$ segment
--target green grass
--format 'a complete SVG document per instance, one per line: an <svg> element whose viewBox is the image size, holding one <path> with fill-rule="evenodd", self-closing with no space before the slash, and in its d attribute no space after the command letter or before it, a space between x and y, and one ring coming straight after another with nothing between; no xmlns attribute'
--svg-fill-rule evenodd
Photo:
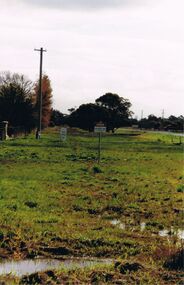
<svg viewBox="0 0 184 285"><path fill-rule="evenodd" d="M173 144L169 135L121 130L113 135L102 136L101 164L97 165L98 139L95 135L84 132L70 133L67 142L63 143L59 141L59 136L55 128L44 132L40 140L36 141L33 134L26 138L19 138L0 143L0 204L1 212L0 216L1 234L1 250L6 250L6 254L16 257L26 256L32 252L45 254L41 248L45 246L63 246L69 249L72 255L78 256L82 255L120 257L138 256L148 252L153 253L153 248L162 246L167 240L156 235L160 229L182 228L183 213L182 209L183 201L182 197L183 193L183 145ZM127 224L127 229L123 230L109 222L115 218ZM140 227L141 222L146 222L146 230L141 232ZM23 241L26 245L26 250L22 250L19 244ZM155 233L155 239L151 235Z"/></svg>

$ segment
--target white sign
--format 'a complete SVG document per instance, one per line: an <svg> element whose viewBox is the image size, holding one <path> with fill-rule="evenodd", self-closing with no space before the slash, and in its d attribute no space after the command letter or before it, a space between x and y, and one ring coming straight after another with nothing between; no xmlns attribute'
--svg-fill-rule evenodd
<svg viewBox="0 0 184 285"><path fill-rule="evenodd" d="M97 133L105 133L106 131L106 127L102 124L97 124L94 129L94 132Z"/></svg>
<svg viewBox="0 0 184 285"><path fill-rule="evenodd" d="M66 141L67 137L67 128L61 128L60 132L60 136L62 141Z"/></svg>

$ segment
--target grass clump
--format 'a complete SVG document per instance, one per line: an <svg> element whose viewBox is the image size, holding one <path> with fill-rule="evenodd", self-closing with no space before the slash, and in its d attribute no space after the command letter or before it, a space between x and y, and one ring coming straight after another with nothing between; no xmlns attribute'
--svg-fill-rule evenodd
<svg viewBox="0 0 184 285"><path fill-rule="evenodd" d="M92 170L94 174L96 174L103 173L103 172L100 166L95 166L97 165L93 166Z"/></svg>
<svg viewBox="0 0 184 285"><path fill-rule="evenodd" d="M140 263L135 262L133 263L126 262L124 263L118 262L115 263L115 268L122 274L126 274L127 272L131 272L131 271L135 272L144 268L143 267Z"/></svg>
<svg viewBox="0 0 184 285"><path fill-rule="evenodd" d="M182 184L183 185L179 185L177 189L177 192L180 193L184 193L184 185Z"/></svg>
<svg viewBox="0 0 184 285"><path fill-rule="evenodd" d="M27 201L26 203L25 201L25 205L30 208L35 208L39 205L35 202L31 201Z"/></svg>

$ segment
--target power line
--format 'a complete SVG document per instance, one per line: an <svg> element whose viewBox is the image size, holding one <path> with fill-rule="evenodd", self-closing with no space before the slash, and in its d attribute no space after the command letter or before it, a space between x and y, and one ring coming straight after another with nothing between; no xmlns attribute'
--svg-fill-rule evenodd
<svg viewBox="0 0 184 285"><path fill-rule="evenodd" d="M39 139L41 134L41 130L42 124L41 126L42 120L42 73L43 57L43 52L45 52L47 51L42 48L42 47L39 49L34 49L34 51L39 51L40 53L40 70L39 85L39 89L37 101L38 105L38 120L37 124L36 139Z"/></svg>

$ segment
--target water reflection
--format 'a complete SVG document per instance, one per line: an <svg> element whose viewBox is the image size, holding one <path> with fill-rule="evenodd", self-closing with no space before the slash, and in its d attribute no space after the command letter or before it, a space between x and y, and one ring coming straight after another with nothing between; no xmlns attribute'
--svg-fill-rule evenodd
<svg viewBox="0 0 184 285"><path fill-rule="evenodd" d="M89 259L81 258L79 259L67 259L62 261L54 259L39 259L31 260L11 261L7 261L0 263L0 275L9 275L7 274L13 275L19 277L37 272L38 272L57 269L65 269L84 268L89 267L100 264L105 264L107 265L112 263L112 260L108 259Z"/></svg>

